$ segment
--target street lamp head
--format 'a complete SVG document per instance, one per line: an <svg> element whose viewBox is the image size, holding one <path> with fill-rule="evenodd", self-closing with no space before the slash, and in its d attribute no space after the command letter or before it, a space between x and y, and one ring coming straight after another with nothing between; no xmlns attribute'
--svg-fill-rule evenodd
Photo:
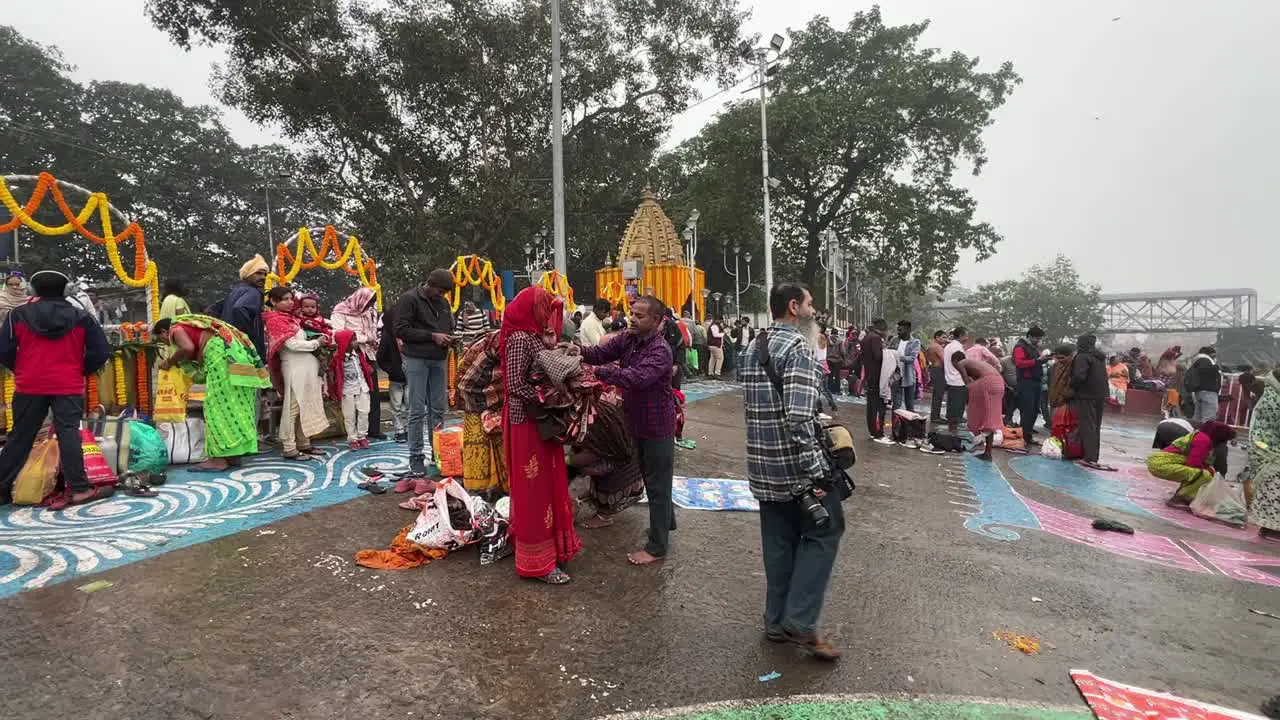
<svg viewBox="0 0 1280 720"><path fill-rule="evenodd" d="M774 33L770 42L770 47L775 51L780 52L785 44L785 40L784 36Z"/></svg>
<svg viewBox="0 0 1280 720"><path fill-rule="evenodd" d="M752 255L750 252L746 252L743 257L747 263L751 262Z"/></svg>
<svg viewBox="0 0 1280 720"><path fill-rule="evenodd" d="M724 294L719 291L712 293L712 299L718 303L723 295Z"/></svg>
<svg viewBox="0 0 1280 720"><path fill-rule="evenodd" d="M701 292L702 296L703 296L704 300L711 294L711 291L707 288L703 288Z"/></svg>
<svg viewBox="0 0 1280 720"><path fill-rule="evenodd" d="M744 39L739 43L738 47L740 54L745 58L750 58L753 53L753 49L750 41Z"/></svg>
<svg viewBox="0 0 1280 720"><path fill-rule="evenodd" d="M533 249L530 243L526 243L523 247L524 252L526 256L531 255Z"/></svg>
<svg viewBox="0 0 1280 720"><path fill-rule="evenodd" d="M739 255L741 251L741 249L740 245L736 244L733 247L733 248L735 255Z"/></svg>
<svg viewBox="0 0 1280 720"><path fill-rule="evenodd" d="M693 239L693 232L692 228L687 228L682 232L682 236L686 243L691 243Z"/></svg>
<svg viewBox="0 0 1280 720"><path fill-rule="evenodd" d="M694 225L699 221L700 215L699 211L695 208L690 214L689 218L689 222Z"/></svg>

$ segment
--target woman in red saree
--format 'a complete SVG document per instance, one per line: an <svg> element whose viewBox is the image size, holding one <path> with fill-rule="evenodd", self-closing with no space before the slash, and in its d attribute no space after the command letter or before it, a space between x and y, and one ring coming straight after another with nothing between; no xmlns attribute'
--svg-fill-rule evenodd
<svg viewBox="0 0 1280 720"><path fill-rule="evenodd" d="M536 390L527 380L538 352L553 347L560 335L563 320L562 303L542 287L530 287L519 292L504 311L499 338L504 387L506 395L503 411L503 439L511 502L511 533L515 543L515 562L518 575L557 585L569 583L570 577L559 567L580 552L581 544L573 525L574 513L568 487L564 450L559 443L542 439L532 414L539 400Z"/></svg>

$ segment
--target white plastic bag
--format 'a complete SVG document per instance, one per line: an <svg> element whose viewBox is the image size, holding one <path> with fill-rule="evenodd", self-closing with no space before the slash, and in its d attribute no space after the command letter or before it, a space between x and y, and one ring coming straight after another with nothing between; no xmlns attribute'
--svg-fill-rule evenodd
<svg viewBox="0 0 1280 720"><path fill-rule="evenodd" d="M189 418L183 423L160 423L156 427L164 441L171 464L191 464L203 462L207 459L205 447L205 426L202 418Z"/></svg>
<svg viewBox="0 0 1280 720"><path fill-rule="evenodd" d="M1200 490L1190 505L1191 511L1198 516L1236 526L1243 527L1246 522L1246 510L1241 487L1229 482L1220 474L1216 474L1210 483Z"/></svg>
<svg viewBox="0 0 1280 720"><path fill-rule="evenodd" d="M462 501L470 515L474 516L477 509L477 503L484 503L478 498L474 498L458 483L450 478L444 478L438 483L430 504L420 512L413 528L406 536L407 540L424 548L453 550L475 541L478 532L469 524L460 528L453 527L449 517L447 501L450 496Z"/></svg>
<svg viewBox="0 0 1280 720"><path fill-rule="evenodd" d="M1043 443L1041 447L1041 455L1046 458L1053 459L1062 459L1063 455L1063 448L1062 443L1057 437L1049 437Z"/></svg>

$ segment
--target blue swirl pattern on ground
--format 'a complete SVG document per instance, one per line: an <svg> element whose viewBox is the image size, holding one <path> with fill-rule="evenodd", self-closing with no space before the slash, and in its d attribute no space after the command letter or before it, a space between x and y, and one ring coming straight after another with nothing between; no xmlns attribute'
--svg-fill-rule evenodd
<svg viewBox="0 0 1280 720"><path fill-rule="evenodd" d="M0 507L0 597L97 572L253 528L320 507L350 500L365 493L355 486L367 479L358 468L373 464L390 469L407 468L406 446L385 442L364 451L341 450L323 463L295 463L276 456L262 456L224 474L198 474L179 466L170 467L167 484L158 488L159 498L133 498L119 493L111 499L56 512L36 507Z"/></svg>

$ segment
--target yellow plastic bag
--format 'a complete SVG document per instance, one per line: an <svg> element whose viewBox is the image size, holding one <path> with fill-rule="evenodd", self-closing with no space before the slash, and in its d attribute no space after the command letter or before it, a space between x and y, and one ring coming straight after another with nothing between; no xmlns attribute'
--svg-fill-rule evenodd
<svg viewBox="0 0 1280 720"><path fill-rule="evenodd" d="M36 441L26 462L16 478L12 490L12 503L19 505L39 505L54 491L59 468L59 447L57 439L51 435Z"/></svg>
<svg viewBox="0 0 1280 720"><path fill-rule="evenodd" d="M154 422L159 423L184 423L186 418L187 403L192 382L191 378L177 367L158 371L157 383L155 393Z"/></svg>

